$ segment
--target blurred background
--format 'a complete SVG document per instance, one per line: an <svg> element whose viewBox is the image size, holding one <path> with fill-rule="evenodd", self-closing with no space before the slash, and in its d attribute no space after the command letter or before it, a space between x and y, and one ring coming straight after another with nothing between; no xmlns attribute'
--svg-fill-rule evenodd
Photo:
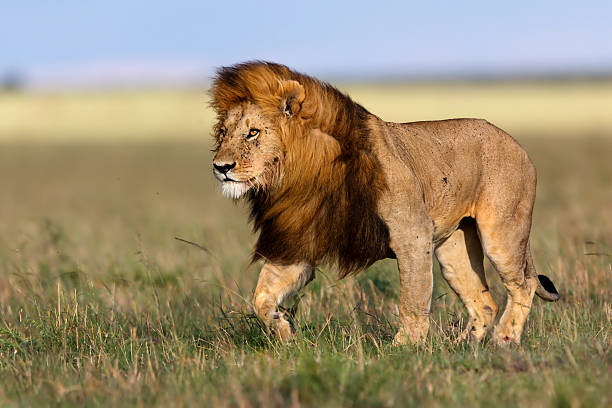
<svg viewBox="0 0 612 408"><path fill-rule="evenodd" d="M387 120L404 121L464 116L487 117L519 138L529 133L581 136L607 133L611 127L609 78L612 71L611 25L612 5L605 1L589 1L579 5L547 1L492 5L483 1L454 4L439 1L428 5L409 2L385 2L385 6L364 2L337 2L311 1L302 5L227 0L223 2L178 1L171 5L160 2L111 0L104 2L63 1L52 3L10 2L3 5L0 20L0 85L4 91L0 108L0 141L79 141L204 139L209 131L211 114L205 92L216 67L254 59L275 61L329 81L347 91L370 110Z"/></svg>
<svg viewBox="0 0 612 408"><path fill-rule="evenodd" d="M254 238L248 226L245 206L222 197L211 172L212 118L207 89L217 67L254 59L275 61L333 83L382 119L399 122L464 117L484 118L509 132L526 148L538 171L538 191L531 244L538 271L551 277L564 296L561 306L539 306L526 331L526 349L535 351L535 387L512 386L506 405L516 404L515 393L521 390L523 401L553 397L552 390L570 389L564 381L578 381L571 398L582 399L587 389L596 402L609 390L602 349L610 351L612 204L612 1L417 2L327 1L288 2L239 1L24 1L0 3L0 378L0 399L38 398L42 406L50 400L78 403L96 394L100 405L124 405L126 397L147 406L155 398L194 400L213 405L210 398L226 401L227 393L254 396L294 374L291 364L279 367L268 356L250 365L243 356L267 343L250 314L249 300L257 277L257 266L248 266ZM393 262L381 262L365 273L338 283L326 268L305 292L302 309L316 343L330 320L349 361L363 361L343 341L366 334L389 343L396 323L397 273ZM447 392L452 405L463 405L451 397L464 378L466 397L496 398L487 375L466 378L461 374L424 376L435 385L410 387L397 386L398 401L427 389L434 402ZM465 310L436 271L433 342L455 340L465 319ZM354 334L355 321L331 320L331 315L351 317L365 308L363 331ZM504 292L495 273L488 272L495 297L503 300ZM215 366L233 368L216 383ZM554 351L542 342L552 326ZM579 379L572 370L579 365L585 367ZM543 366L553 367L547 375L539 376ZM533 367L530 360L511 367ZM455 365L454 347L447 356ZM337 381L335 373L321 383ZM541 349L550 361L541 363Z"/></svg>

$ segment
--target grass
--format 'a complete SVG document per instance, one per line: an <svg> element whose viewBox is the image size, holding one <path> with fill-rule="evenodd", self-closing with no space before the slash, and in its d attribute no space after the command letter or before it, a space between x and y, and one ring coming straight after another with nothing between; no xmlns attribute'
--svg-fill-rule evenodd
<svg viewBox="0 0 612 408"><path fill-rule="evenodd" d="M397 272L393 261L380 262L358 276L337 282L332 271L324 267L300 297L291 298L286 307L298 303L296 342L286 346L269 337L251 313L249 301L257 276L257 265L247 265L254 238L249 232L245 208L222 198L209 171L209 141L170 140L141 142L116 140L89 142L54 139L54 143L2 142L0 153L0 406L281 406L455 406L611 406L612 397L610 385L612 337L612 135L605 129L588 137L542 133L516 135L535 161L539 179L532 243L537 270L552 277L564 297L555 305L535 300L521 346L501 350L489 344L470 345L456 341L466 320L465 310L436 270L431 334L423 347L391 347L397 325ZM494 296L502 305L505 295L495 272L486 270ZM205 250L174 238L199 243Z"/></svg>

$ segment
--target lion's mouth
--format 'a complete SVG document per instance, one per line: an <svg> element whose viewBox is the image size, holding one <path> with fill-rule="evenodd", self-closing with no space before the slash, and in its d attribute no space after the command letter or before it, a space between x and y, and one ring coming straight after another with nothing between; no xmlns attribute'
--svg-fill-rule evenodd
<svg viewBox="0 0 612 408"><path fill-rule="evenodd" d="M251 187L256 184L257 180L259 176L255 176L245 180L237 180L226 176L222 179L220 179L221 183L240 183L249 185Z"/></svg>
<svg viewBox="0 0 612 408"><path fill-rule="evenodd" d="M251 185L255 183L259 176L254 176L249 178L245 180L240 180L232 178L227 174L224 174L216 170L213 171L213 172L216 178L222 183L246 183Z"/></svg>

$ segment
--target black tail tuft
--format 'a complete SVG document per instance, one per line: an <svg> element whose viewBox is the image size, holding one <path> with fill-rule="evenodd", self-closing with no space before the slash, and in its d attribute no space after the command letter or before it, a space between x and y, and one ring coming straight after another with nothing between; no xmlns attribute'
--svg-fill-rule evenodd
<svg viewBox="0 0 612 408"><path fill-rule="evenodd" d="M552 302L556 301L560 299L560 295L557 290L551 279L544 275L539 274L541 275L537 275L539 283L535 293L544 300Z"/></svg>

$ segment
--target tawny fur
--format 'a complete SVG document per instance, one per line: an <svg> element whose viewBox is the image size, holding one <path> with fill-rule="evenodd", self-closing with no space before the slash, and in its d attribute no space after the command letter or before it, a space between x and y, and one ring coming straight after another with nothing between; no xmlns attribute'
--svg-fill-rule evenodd
<svg viewBox="0 0 612 408"><path fill-rule="evenodd" d="M230 195L236 199L244 193L251 206L251 218L259 235L254 258L266 260L254 295L254 307L260 317L284 339L291 335L291 327L276 308L288 293L299 290L314 277L314 267L324 261L338 265L341 276L361 270L380 258L397 257L400 276L400 329L396 337L397 343L422 341L428 332L432 285L432 255L436 254L445 277L467 307L470 319L467 331L473 339L482 339L493 323L498 308L488 291L482 263L484 254L492 261L508 291L508 304L493 333L496 343L519 342L535 291L550 301L559 297L540 286L528 246L536 181L535 169L525 152L512 137L484 120L464 119L397 124L381 120L331 86L278 64L253 62L220 69L212 87L213 106L218 115L215 174L222 183L240 183L231 187Z"/></svg>

